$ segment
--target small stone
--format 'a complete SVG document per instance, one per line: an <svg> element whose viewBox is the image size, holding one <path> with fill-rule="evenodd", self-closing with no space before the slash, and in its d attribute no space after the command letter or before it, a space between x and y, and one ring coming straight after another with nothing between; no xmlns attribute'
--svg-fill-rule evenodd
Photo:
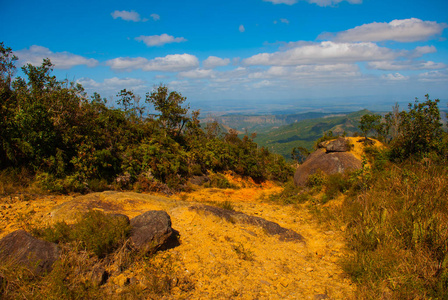
<svg viewBox="0 0 448 300"><path fill-rule="evenodd" d="M310 267L308 267L307 269L306 267L306 272L310 272L314 271L314 269Z"/></svg>

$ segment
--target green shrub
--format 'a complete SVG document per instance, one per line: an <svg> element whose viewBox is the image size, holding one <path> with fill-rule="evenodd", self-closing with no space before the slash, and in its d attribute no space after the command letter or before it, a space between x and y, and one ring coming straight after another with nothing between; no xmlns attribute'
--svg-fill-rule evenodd
<svg viewBox="0 0 448 300"><path fill-rule="evenodd" d="M338 173L331 175L327 176L327 179L325 183L325 194L329 200L336 198L338 195L342 193L346 193L351 187L351 183L349 178L349 174L345 174Z"/></svg>
<svg viewBox="0 0 448 300"><path fill-rule="evenodd" d="M312 188L316 188L314 189L320 190L322 187L327 181L327 176L323 171L319 170L313 174L309 175L306 181L306 186Z"/></svg>
<svg viewBox="0 0 448 300"><path fill-rule="evenodd" d="M64 222L58 222L53 225L46 228L34 231L34 234L48 241L58 243L66 243L75 241L79 242L81 247L93 253L99 257L103 257L115 250L120 244L124 242L130 232L130 226L125 218L109 215L97 210L91 210L80 217L74 224L70 225Z"/></svg>
<svg viewBox="0 0 448 300"><path fill-rule="evenodd" d="M360 190L354 195L345 200L339 212L333 213L342 217L347 224L348 244L354 251L354 255L344 262L344 268L359 285L361 298L380 298L386 293L390 299L444 299L448 293L447 277L448 267L448 199L448 168L444 166L418 164L407 162L398 166L392 165L386 166L384 170L373 174L369 189Z"/></svg>
<svg viewBox="0 0 448 300"><path fill-rule="evenodd" d="M229 182L227 178L222 174L216 173L218 174L212 174L210 177L210 181L203 185L206 187L211 187L223 189L238 189L238 186L235 185Z"/></svg>

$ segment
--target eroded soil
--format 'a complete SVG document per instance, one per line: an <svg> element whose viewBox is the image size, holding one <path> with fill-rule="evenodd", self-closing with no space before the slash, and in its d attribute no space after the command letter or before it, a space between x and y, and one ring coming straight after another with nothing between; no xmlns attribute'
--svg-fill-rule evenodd
<svg viewBox="0 0 448 300"><path fill-rule="evenodd" d="M282 189L272 184L257 185L246 182L245 187L238 189L214 189L198 188L192 192L168 197L134 193L106 192L81 196L13 197L3 198L0 207L0 238L8 233L32 223L42 225L53 222L58 219L73 218L72 211L90 209L97 204L97 209L126 214L131 218L148 210L166 210L171 217L173 228L179 231L181 246L158 253L155 258L163 260L170 256L175 262L176 271L184 274L192 284L192 288L185 290L178 288L172 289L172 299L347 299L353 296L354 286L343 272L339 263L340 258L348 254L341 230L322 228L314 219L305 206L283 206L259 200ZM257 216L277 223L302 235L306 241L282 241L265 233L262 228L247 224L232 223L215 216L189 209L190 206L201 204L214 205L226 201L236 210L251 216ZM106 287L120 293L120 277L138 278L139 270L131 267L122 274L110 278ZM243 184L234 179L235 183Z"/></svg>

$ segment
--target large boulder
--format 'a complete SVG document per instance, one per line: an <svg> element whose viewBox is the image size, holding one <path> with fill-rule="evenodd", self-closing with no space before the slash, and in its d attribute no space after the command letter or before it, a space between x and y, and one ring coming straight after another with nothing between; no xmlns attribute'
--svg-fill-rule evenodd
<svg viewBox="0 0 448 300"><path fill-rule="evenodd" d="M29 269L35 275L40 275L50 271L54 262L59 258L59 250L56 244L41 240L35 238L25 231L23 230L17 230L7 235L0 240L0 260L23 266Z"/></svg>
<svg viewBox="0 0 448 300"><path fill-rule="evenodd" d="M308 177L313 174L320 170L326 174L331 175L337 173L342 173L348 170L355 170L360 169L362 165L361 161L350 152L329 152L324 148L320 148L309 156L303 164L298 167L294 176L294 181L297 186L305 186Z"/></svg>
<svg viewBox="0 0 448 300"><path fill-rule="evenodd" d="M152 211L148 211L131 219L130 223L132 228L131 236L131 240L136 248L146 252L152 252L173 247L179 244L178 239L178 232L171 227L171 220L169 215L164 211L158 211L154 210Z"/></svg>

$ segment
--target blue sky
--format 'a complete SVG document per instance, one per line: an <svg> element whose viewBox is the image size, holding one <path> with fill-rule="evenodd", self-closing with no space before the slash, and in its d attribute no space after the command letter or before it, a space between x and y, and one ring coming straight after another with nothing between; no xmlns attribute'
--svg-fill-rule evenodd
<svg viewBox="0 0 448 300"><path fill-rule="evenodd" d="M133 1L87 1L83 0L73 1L5 1L1 0L0 17L0 40L13 49L19 59L18 66L28 63L39 65L46 56L55 64L54 74L61 78L80 82L90 95L95 91L109 99L125 88L143 96L157 84L162 83L186 96L191 104L205 103L223 106L246 102L259 104L291 103L297 105L339 105L353 101L363 107L374 107L377 101L391 106L397 101L411 101L416 97L423 98L427 92L433 98L440 98L445 107L448 95L448 0L275 0Z"/></svg>

